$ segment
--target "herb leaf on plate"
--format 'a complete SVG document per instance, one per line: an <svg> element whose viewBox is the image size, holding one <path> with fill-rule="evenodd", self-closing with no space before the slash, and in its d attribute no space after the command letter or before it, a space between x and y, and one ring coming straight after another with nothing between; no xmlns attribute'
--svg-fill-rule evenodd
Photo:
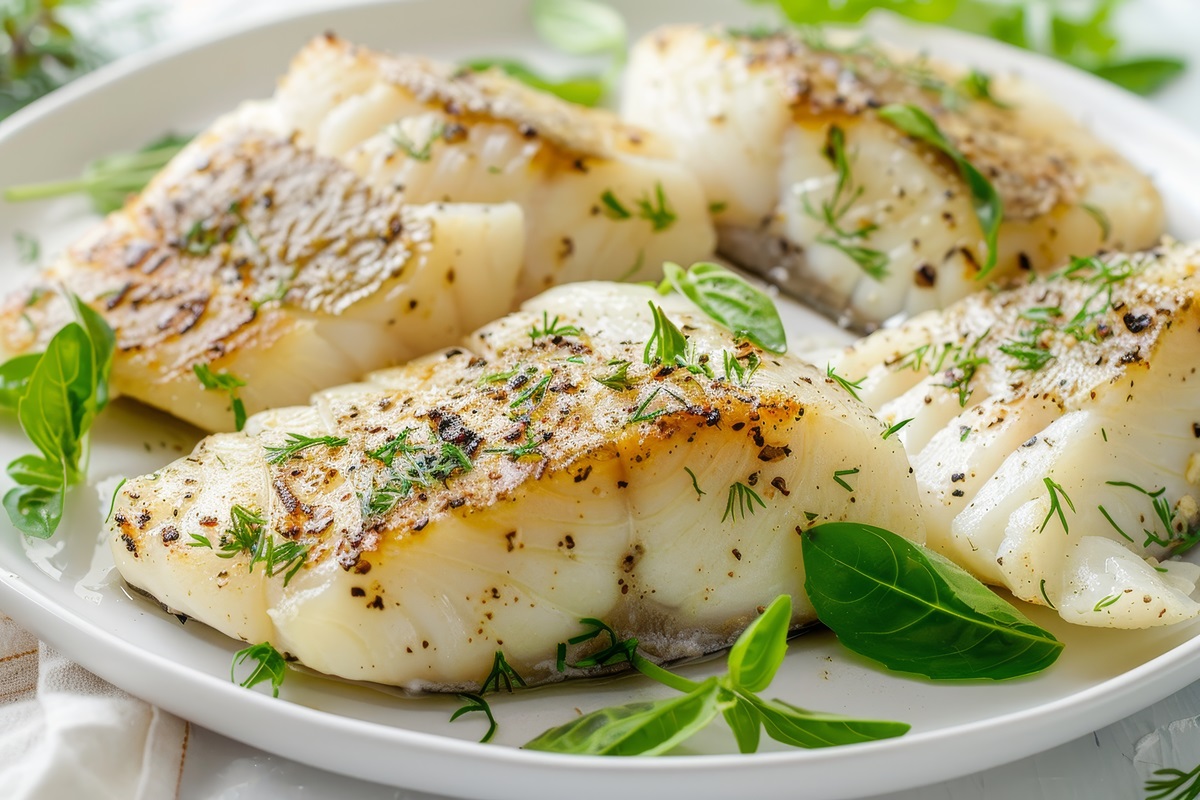
<svg viewBox="0 0 1200 800"><path fill-rule="evenodd" d="M685 270L678 264L668 262L663 265L665 279L669 285L687 297L711 318L732 331L738 338L744 338L770 352L781 353L786 351L786 335L776 307L770 297L731 271L714 263L700 262Z"/></svg>
<svg viewBox="0 0 1200 800"><path fill-rule="evenodd" d="M886 530L859 523L825 523L802 533L802 550L806 576L805 587L821 622L834 631L843 645L892 669L944 680L988 678L998 680L1026 676L1043 670L1057 659L1063 646L1053 635L1039 627L957 565Z"/></svg>

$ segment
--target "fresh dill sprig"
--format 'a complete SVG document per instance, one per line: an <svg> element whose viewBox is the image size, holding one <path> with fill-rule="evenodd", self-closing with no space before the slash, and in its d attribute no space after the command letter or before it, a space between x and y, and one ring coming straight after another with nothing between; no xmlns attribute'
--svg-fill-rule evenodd
<svg viewBox="0 0 1200 800"><path fill-rule="evenodd" d="M277 543L271 534L261 513L236 504L231 507L229 528L224 532L215 546L207 536L193 533L189 545L193 547L207 547L214 550L219 558L232 558L243 553L249 555L248 571L253 571L255 564L262 563L269 578L283 571L285 587L307 560L309 547L294 541L285 541Z"/></svg>
<svg viewBox="0 0 1200 800"><path fill-rule="evenodd" d="M527 685L525 680L508 664L501 650L496 650L493 665L489 674L482 683L480 693L459 693L458 697L464 701L464 705L455 711L450 718L451 723L467 713L480 712L486 714L490 727L480 740L481 744L490 741L497 729L498 725L489 704L484 696L489 692L498 693L502 688L512 694L514 684L523 687Z"/></svg>
<svg viewBox="0 0 1200 800"><path fill-rule="evenodd" d="M1144 789L1148 794L1145 800L1198 800L1200 796L1200 765L1186 773L1173 767L1156 770L1151 778L1146 781Z"/></svg>
<svg viewBox="0 0 1200 800"><path fill-rule="evenodd" d="M887 428L882 434L882 439L886 440L912 422L914 418L907 418Z"/></svg>
<svg viewBox="0 0 1200 800"><path fill-rule="evenodd" d="M954 361L944 370L945 383L939 384L945 388L957 391L960 408L965 406L974 389L970 385L979 367L990 363L989 358L978 354L977 348L989 334L990 330L983 332L969 347L954 346Z"/></svg>
<svg viewBox="0 0 1200 800"><path fill-rule="evenodd" d="M286 676L287 662L284 656L269 643L265 642L250 646L235 653L231 666L230 680L246 688L251 688L260 683L268 681L271 683L273 697L278 697L280 688ZM257 662L249 675L238 683L236 676L236 667L249 660Z"/></svg>
<svg viewBox="0 0 1200 800"><path fill-rule="evenodd" d="M387 467L391 467L398 452L406 454L416 452L417 448L408 444L407 439L412 432L412 428L405 428L396 436L378 448L368 451L367 455L371 458L382 463Z"/></svg>
<svg viewBox="0 0 1200 800"><path fill-rule="evenodd" d="M748 386L754 374L759 368L762 362L759 356L753 351L746 356L744 365L739 357L729 351L722 351L724 366L724 379L743 387Z"/></svg>
<svg viewBox="0 0 1200 800"><path fill-rule="evenodd" d="M684 467L685 472L688 474L691 480L692 486L697 496L698 499L707 493L699 487L696 474L688 467Z"/></svg>
<svg viewBox="0 0 1200 800"><path fill-rule="evenodd" d="M535 455L544 458L544 454L540 450L541 445L549 439L549 434L543 434L539 440L534 438L532 426L528 426L525 431L526 435L525 441L511 447L493 448L484 449L486 453L496 453L505 455L515 462L524 457Z"/></svg>
<svg viewBox="0 0 1200 800"><path fill-rule="evenodd" d="M1070 498L1061 485L1057 483L1048 476L1043 481L1049 493L1050 499L1050 508L1039 529L1039 533L1044 531L1052 517L1058 515L1064 533L1070 533L1061 501L1063 499L1074 514L1076 510Z"/></svg>
<svg viewBox="0 0 1200 800"><path fill-rule="evenodd" d="M283 444L274 446L266 446L267 460L269 464L280 464L306 449L322 445L331 448L344 446L349 443L347 438L334 436L312 437L292 432L287 434L287 438Z"/></svg>
<svg viewBox="0 0 1200 800"><path fill-rule="evenodd" d="M538 405L543 401L548 387L554 375L553 370L548 370L537 382L520 393L509 405L510 409L515 409L527 403L534 407Z"/></svg>
<svg viewBox="0 0 1200 800"><path fill-rule="evenodd" d="M592 378L597 382L615 391L626 391L633 387L631 380L627 377L627 372L631 362L620 359L612 359L607 362L607 366L615 367L613 373L603 378Z"/></svg>
<svg viewBox="0 0 1200 800"><path fill-rule="evenodd" d="M1121 593L1117 593L1105 596L1094 605L1093 611L1098 612L1114 604L1121 599Z"/></svg>
<svg viewBox="0 0 1200 800"><path fill-rule="evenodd" d="M431 160L433 144L444 135L445 127L440 121L429 127L424 141L419 145L404 131L400 123L394 123L386 127L386 132L396 146L414 160L422 162L427 162Z"/></svg>
<svg viewBox="0 0 1200 800"><path fill-rule="evenodd" d="M650 404L660 393L664 393L673 398L680 403L682 407L687 408L687 403L683 398L670 390L660 386L655 388L650 394L635 410L628 422L632 423L648 421L652 420L662 415L669 413L669 409L663 408L647 413L646 410Z"/></svg>
<svg viewBox="0 0 1200 800"><path fill-rule="evenodd" d="M230 398L231 406L234 415L235 429L241 431L246 423L246 413L244 404L238 395L238 389L246 386L245 381L226 371L215 374L208 365L203 363L195 363L192 370L205 390L218 390L226 392Z"/></svg>
<svg viewBox="0 0 1200 800"><path fill-rule="evenodd" d="M573 325L559 324L559 315L550 320L547 312L543 310L542 323L540 329L536 324L530 328L529 334L532 344L544 337L553 339L568 336L579 336L583 330Z"/></svg>
<svg viewBox="0 0 1200 800"><path fill-rule="evenodd" d="M687 357L688 344L685 336L666 315L662 308L650 301L654 328L645 346L643 356L644 363L648 365L660 362L671 366Z"/></svg>
<svg viewBox="0 0 1200 800"><path fill-rule="evenodd" d="M848 229L843 226L843 221L853 205L864 192L863 187L854 185L849 158L846 151L844 132L840 126L831 125L827 132L822 153L836 171L836 181L832 195L821 202L819 209L812 206L806 194L803 198L805 214L824 225L824 232L816 237L816 241L839 250L876 281L882 281L888 274L887 267L891 259L886 253L865 246L860 242L878 229L878 225L871 223Z"/></svg>
<svg viewBox="0 0 1200 800"><path fill-rule="evenodd" d="M849 476L859 474L860 469L856 467L854 468L835 471L833 480L848 492L854 492L854 488L844 479L845 476Z"/></svg>
<svg viewBox="0 0 1200 800"><path fill-rule="evenodd" d="M765 503L755 490L746 484L739 482L735 482L730 486L725 511L721 519L722 523L731 517L736 520L739 516L744 520L747 514L753 515L755 511L755 504L762 508L766 508Z"/></svg>
<svg viewBox="0 0 1200 800"><path fill-rule="evenodd" d="M631 219L635 217L650 222L653 232L659 232L667 229L677 220L677 216L670 206L661 182L656 182L653 197L648 191L633 202L637 209L636 214L625 204L620 201L611 189L605 191L601 194L600 201L606 216L618 221Z"/></svg>
<svg viewBox="0 0 1200 800"><path fill-rule="evenodd" d="M862 386L865 376L853 382L841 375L837 374L832 364L827 364L826 376L835 382L857 400L862 400L857 391L862 388Z"/></svg>
<svg viewBox="0 0 1200 800"><path fill-rule="evenodd" d="M447 483L450 478L470 471L473 467L470 457L455 443L440 440L436 431L432 431L431 440L424 444L413 444L408 439L412 429L405 429L399 436L367 455L388 466L388 481L373 488L360 496L365 516L377 516L388 512L398 503L412 494L414 489L427 489L439 483Z"/></svg>

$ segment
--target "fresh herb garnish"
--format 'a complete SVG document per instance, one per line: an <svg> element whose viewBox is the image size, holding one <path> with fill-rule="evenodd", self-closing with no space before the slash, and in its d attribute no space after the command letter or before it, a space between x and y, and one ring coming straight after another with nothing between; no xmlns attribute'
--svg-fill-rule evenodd
<svg viewBox="0 0 1200 800"><path fill-rule="evenodd" d="M377 516L388 512L399 502L411 495L414 489L430 488L439 483L447 483L451 477L472 471L473 465L467 453L455 443L440 440L436 431L431 429L431 440L424 444L414 444L408 440L411 430L406 428L401 434L381 447L367 454L388 467L387 479L384 484L374 487L361 498L365 516Z"/></svg>
<svg viewBox="0 0 1200 800"><path fill-rule="evenodd" d="M249 555L248 571L252 571L256 564L263 563L267 576L272 577L280 572L284 574L284 587L306 562L309 548L295 541L287 540L277 543L260 512L236 504L231 507L230 526L222 535L215 546L207 536L193 533L189 545L193 547L206 547L215 551L219 558L232 558L242 554Z"/></svg>
<svg viewBox="0 0 1200 800"><path fill-rule="evenodd" d="M280 688L286 677L287 662L283 655L269 643L265 642L250 646L235 653L231 666L230 680L246 688L251 688L260 683L270 681L273 697L278 697ZM237 667L248 660L257 662L249 675L239 683L236 676Z"/></svg>
<svg viewBox="0 0 1200 800"><path fill-rule="evenodd" d="M532 426L527 426L525 431L526 437L524 442L508 447L488 448L483 452L490 453L498 453L508 456L513 462L522 458L535 455L540 457L544 455L539 448L550 437L544 434L540 439L535 439Z"/></svg>
<svg viewBox="0 0 1200 800"><path fill-rule="evenodd" d="M647 413L646 410L660 393L664 393L673 398L680 403L681 407L687 407L687 402L669 389L659 386L654 389L644 401L640 403L628 421L630 423L649 421L668 413L669 409L663 408Z"/></svg>
<svg viewBox="0 0 1200 800"><path fill-rule="evenodd" d="M977 351L978 347L989 334L990 330L980 335L970 346L965 349L957 345L953 346L954 360L946 369L943 374L945 382L938 385L957 391L960 407L965 407L969 398L974 390L970 385L980 367L989 363L989 359L985 356L980 356Z"/></svg>
<svg viewBox="0 0 1200 800"><path fill-rule="evenodd" d="M654 232L659 232L667 229L676 221L677 217L668 204L662 184L656 183L653 198L647 192L633 202L637 209L636 214L617 198L612 190L607 190L602 193L600 199L604 212L609 218L620 221L636 217L649 222Z"/></svg>
<svg viewBox="0 0 1200 800"><path fill-rule="evenodd" d="M1010 104L1000 101L991 92L991 75L974 68L961 80L962 89L972 98L984 101L1003 109L1011 108Z"/></svg>
<svg viewBox="0 0 1200 800"><path fill-rule="evenodd" d="M987 258L975 278L980 279L987 275L996 264L998 235L1003 216L1003 206L1000 196L990 181L973 165L962 154L945 136L934 121L922 110L911 104L890 104L878 110L879 117L907 135L930 146L944 154L954 163L969 191L975 213L986 242Z"/></svg>
<svg viewBox="0 0 1200 800"><path fill-rule="evenodd" d="M852 493L855 489L843 478L860 473L860 469L856 467L854 468L834 471L834 480L845 490Z"/></svg>
<svg viewBox="0 0 1200 800"><path fill-rule="evenodd" d="M893 670L920 674L935 679L1009 679L1036 673L1056 661L1063 645L954 563L889 531L863 524L837 522L818 525L801 533L806 591L821 622L834 631L842 645Z"/></svg>
<svg viewBox="0 0 1200 800"><path fill-rule="evenodd" d="M828 129L822 153L836 171L836 181L832 195L821 202L820 209L814 208L805 194L803 201L805 213L823 224L825 231L816 237L816 241L837 249L849 258L876 281L882 281L887 275L887 266L890 261L888 254L863 246L860 241L878 229L878 225L872 223L859 225L851 229L843 228L843 220L853 205L863 193L864 187L854 185L849 158L846 151L844 132L840 126L832 125Z"/></svg>
<svg viewBox="0 0 1200 800"><path fill-rule="evenodd" d="M539 405L543 400L548 387L554 375L553 370L548 370L537 382L517 395L515 399L509 404L510 408L515 409L527 403L532 407Z"/></svg>
<svg viewBox="0 0 1200 800"><path fill-rule="evenodd" d="M1162 525L1166 535L1161 535L1156 531L1143 528L1144 540L1141 547L1147 547L1152 544L1173 549L1176 554L1188 550L1200 541L1200 529L1189 531L1185 530L1177 532L1173 523L1174 515L1169 502L1165 497L1166 486L1151 491L1133 483L1122 481L1106 481L1107 485L1132 489L1150 499L1154 515ZM1119 533L1127 539L1134 540L1122 530L1102 506L1098 509Z"/></svg>
<svg viewBox="0 0 1200 800"><path fill-rule="evenodd" d="M735 521L740 517L744 520L748 514L753 515L755 511L755 505L765 509L765 503L755 490L746 484L739 482L735 482L730 486L725 510L721 519L722 523L732 517Z"/></svg>
<svg viewBox="0 0 1200 800"><path fill-rule="evenodd" d="M674 365L681 361L685 361L687 356L687 341L685 336L666 315L662 308L651 301L649 304L652 311L654 328L645 346L643 356L644 363L648 365L659 363Z"/></svg>
<svg viewBox="0 0 1200 800"><path fill-rule="evenodd" d="M401 123L394 123L386 127L386 132L396 146L415 161L426 162L431 161L433 144L443 136L444 126L441 122L436 122L429 125L424 132L424 140L418 145L404 129Z"/></svg>
<svg viewBox="0 0 1200 800"><path fill-rule="evenodd" d="M1080 208L1092 217L1100 228L1102 241L1107 241L1111 233L1111 222L1104 210L1097 206L1085 203L1081 203Z"/></svg>
<svg viewBox="0 0 1200 800"><path fill-rule="evenodd" d="M1050 507L1039 529L1039 533L1044 531L1052 517L1057 515L1061 524L1064 533L1069 533L1069 529L1061 503L1063 499L1074 514L1076 510L1072 501L1061 485L1057 483L1047 476L1043 481L1049 493L1050 501Z"/></svg>
<svg viewBox="0 0 1200 800"><path fill-rule="evenodd" d="M287 438L283 444L275 446L266 446L267 460L269 464L280 464L306 449L321 445L331 448L344 446L349 443L347 438L334 436L312 437L296 433L288 433Z"/></svg>
<svg viewBox="0 0 1200 800"><path fill-rule="evenodd" d="M579 75L557 80L546 77L536 72L524 63L512 59L498 58L468 60L464 65L468 69L474 71L484 71L490 69L497 69L532 88L552 94L566 101L589 107L597 106L607 88L605 82L597 75Z"/></svg>
<svg viewBox="0 0 1200 800"><path fill-rule="evenodd" d="M857 391L862 388L862 384L866 376L852 382L837 373L832 364L827 364L826 376L837 384L857 400L862 401Z"/></svg>
<svg viewBox="0 0 1200 800"><path fill-rule="evenodd" d="M543 337L552 339L568 336L578 336L582 333L581 329L573 325L559 324L559 316L557 315L551 320L548 316L548 312L543 311L541 328L534 324L528 333L531 339L531 344L535 343L538 339Z"/></svg>
<svg viewBox="0 0 1200 800"><path fill-rule="evenodd" d="M412 433L412 429L406 428L396 436L378 448L367 452L367 456L382 463L390 468L397 453L411 453L416 452L416 448L407 443L408 436Z"/></svg>
<svg viewBox="0 0 1200 800"><path fill-rule="evenodd" d="M888 427L882 434L882 439L886 440L901 430L908 424L912 422L914 418L907 418Z"/></svg>
<svg viewBox="0 0 1200 800"><path fill-rule="evenodd" d="M631 362L619 359L613 359L607 362L607 365L615 368L612 374L601 378L592 378L597 382L615 391L625 391L630 389L633 385L627 374Z"/></svg>
<svg viewBox="0 0 1200 800"><path fill-rule="evenodd" d="M684 467L685 472L689 475L693 489L696 493L698 499L707 493L699 487L697 477L690 467Z"/></svg>
<svg viewBox="0 0 1200 800"><path fill-rule="evenodd" d="M245 381L226 371L215 374L208 365L203 363L197 363L193 365L193 370L204 390L217 390L226 392L229 397L234 418L235 430L241 431L245 424L247 415L244 404L238 394L238 389L247 385Z"/></svg>
<svg viewBox="0 0 1200 800"><path fill-rule="evenodd" d="M725 380L744 387L749 384L754 374L761 365L762 361L756 353L750 352L744 357L746 364L742 365L742 359L728 351L723 351L724 373Z"/></svg>
<svg viewBox="0 0 1200 800"><path fill-rule="evenodd" d="M104 157L91 162L85 167L80 179L9 187L4 190L4 198L11 203L45 199L79 193L88 195L95 210L101 213L108 213L122 207L129 195L139 192L191 139L171 134L158 139L135 152Z"/></svg>
<svg viewBox="0 0 1200 800"><path fill-rule="evenodd" d="M29 265L36 264L40 258L41 248L39 240L35 237L22 231L18 231L14 233L14 240L17 250L18 261L22 264Z"/></svg>
<svg viewBox="0 0 1200 800"><path fill-rule="evenodd" d="M484 744L492 739L498 727L497 723L488 703L484 697L489 691L498 693L502 688L512 694L514 683L522 687L526 686L526 682L507 662L502 651L496 650L493 665L489 674L482 683L479 693L459 693L459 697L465 701L464 705L455 711L450 718L451 723L466 713L481 712L485 714L489 722L489 729L479 741Z"/></svg>
<svg viewBox="0 0 1200 800"><path fill-rule="evenodd" d="M85 477L88 430L109 399L108 384L116 338L103 318L73 294L68 298L76 318L56 333L43 353L22 355L0 365L0 404L16 411L20 426L39 452L18 457L7 466L8 475L16 484L3 498L5 508L14 526L28 536L50 538L62 519L65 489Z"/></svg>
<svg viewBox="0 0 1200 800"><path fill-rule="evenodd" d="M1145 800L1198 800L1200 796L1200 764L1192 770L1186 773L1178 769L1172 768L1167 768L1156 770L1151 778L1146 781L1144 789L1148 794Z"/></svg>
<svg viewBox="0 0 1200 800"><path fill-rule="evenodd" d="M637 653L637 639L620 640L612 629L597 620L584 620L593 629L571 640L571 644L590 640L607 631L610 645L590 658L593 663L619 663L627 660L637 671L683 694L675 697L634 703L598 710L551 729L524 745L525 749L592 755L653 755L667 752L712 722L720 714L730 724L741 752L753 752L758 746L761 728L776 741L799 747L820 747L890 738L904 734L910 726L898 722L858 720L802 709L779 700L766 700L759 696L770 684L786 653L786 640L791 621L791 598L782 594L747 627L729 651L726 674L697 683L656 665ZM565 665L565 647L560 646L559 666Z"/></svg>
<svg viewBox="0 0 1200 800"><path fill-rule="evenodd" d="M770 352L784 353L787 346L784 328L775 305L767 295L734 273L716 264L701 261L686 270L672 262L665 262L663 268L665 281L699 307L708 316L731 331L738 338L743 338Z"/></svg>

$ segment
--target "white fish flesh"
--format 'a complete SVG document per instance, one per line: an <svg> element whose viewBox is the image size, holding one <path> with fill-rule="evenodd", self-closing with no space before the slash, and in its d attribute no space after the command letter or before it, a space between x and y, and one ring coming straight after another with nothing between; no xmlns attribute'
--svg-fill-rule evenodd
<svg viewBox="0 0 1200 800"><path fill-rule="evenodd" d="M1168 557L1200 536L1200 362L1199 249L1173 244L1145 254L1076 261L1053 276L1010 291L977 294L943 312L928 312L897 328L880 331L853 346L836 365L837 372L850 381L862 380L860 395L889 426L912 420L898 431L910 456L922 497L928 544L988 583L1006 587L1023 600L1055 608L1070 623L1139 629L1193 619L1200 608L1193 596L1200 567Z"/></svg>
<svg viewBox="0 0 1200 800"><path fill-rule="evenodd" d="M554 680L556 645L579 632L582 617L603 618L658 660L690 657L726 646L780 592L794 595L796 625L815 619L804 595L799 531L824 521L848 519L890 527L920 539L915 488L902 447L869 412L825 375L795 357L769 355L735 339L677 294L663 298L647 287L590 282L552 289L452 348L317 395L311 405L259 413L241 433L212 434L188 456L120 488L108 536L123 578L169 608L247 642L269 641L311 668L333 675L415 688L479 688L498 650L529 681ZM653 328L650 300L688 335L696 371L644 364L644 346ZM238 531L267 536L276 547L306 547L305 560L267 570L236 543ZM763 364L744 383L721 374L725 356ZM297 436L328 439L271 462L271 456Z"/></svg>
<svg viewBox="0 0 1200 800"><path fill-rule="evenodd" d="M756 35L719 28L684 25L665 28L646 36L633 50L625 84L624 117L672 139L683 162L697 173L714 207L721 254L761 274L850 326L871 329L891 318L944 307L989 283L1049 270L1073 255L1153 246L1162 233L1165 213L1152 182L1027 82L1001 76L989 78L869 42L853 43L787 34ZM951 158L884 122L877 110L890 104L911 104L928 113L948 141L993 184L1004 206L994 267L979 281L989 256L969 191Z"/></svg>
<svg viewBox="0 0 1200 800"><path fill-rule="evenodd" d="M684 261L709 254L714 238L699 186L681 166L650 154L655 144L607 113L566 104L497 74L466 73L424 59L379 56L324 36L305 49L273 99L247 103L221 119L180 153L139 196L106 220L0 308L0 351L11 356L41 347L69 317L58 287L74 292L104 315L118 336L112 388L210 431L234 428L230 392L207 389L193 370L198 366L245 383L234 390L248 413L307 401L312 392L450 344L554 282L583 278L656 278L665 253ZM418 150L397 144L413 114L434 126ZM631 217L615 218L601 199L609 190ZM650 220L639 215L638 200L647 198ZM380 165L367 164L366 153L379 155Z"/></svg>

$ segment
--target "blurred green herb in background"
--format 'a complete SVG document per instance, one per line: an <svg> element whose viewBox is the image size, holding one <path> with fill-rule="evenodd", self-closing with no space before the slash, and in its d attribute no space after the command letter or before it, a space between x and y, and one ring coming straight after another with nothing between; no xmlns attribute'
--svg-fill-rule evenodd
<svg viewBox="0 0 1200 800"><path fill-rule="evenodd" d="M918 22L937 24L984 36L1061 60L1140 94L1150 94L1186 70L1186 61L1171 55L1129 58L1121 55L1119 38L1114 28L1114 15L1118 7L1129 0L746 0L755 4L777 6L795 25L854 24L876 10L885 10Z"/></svg>
<svg viewBox="0 0 1200 800"><path fill-rule="evenodd" d="M72 26L81 8L91 5L91 0L0 0L0 119L58 87L94 68L105 60L100 51L78 37Z"/></svg>

